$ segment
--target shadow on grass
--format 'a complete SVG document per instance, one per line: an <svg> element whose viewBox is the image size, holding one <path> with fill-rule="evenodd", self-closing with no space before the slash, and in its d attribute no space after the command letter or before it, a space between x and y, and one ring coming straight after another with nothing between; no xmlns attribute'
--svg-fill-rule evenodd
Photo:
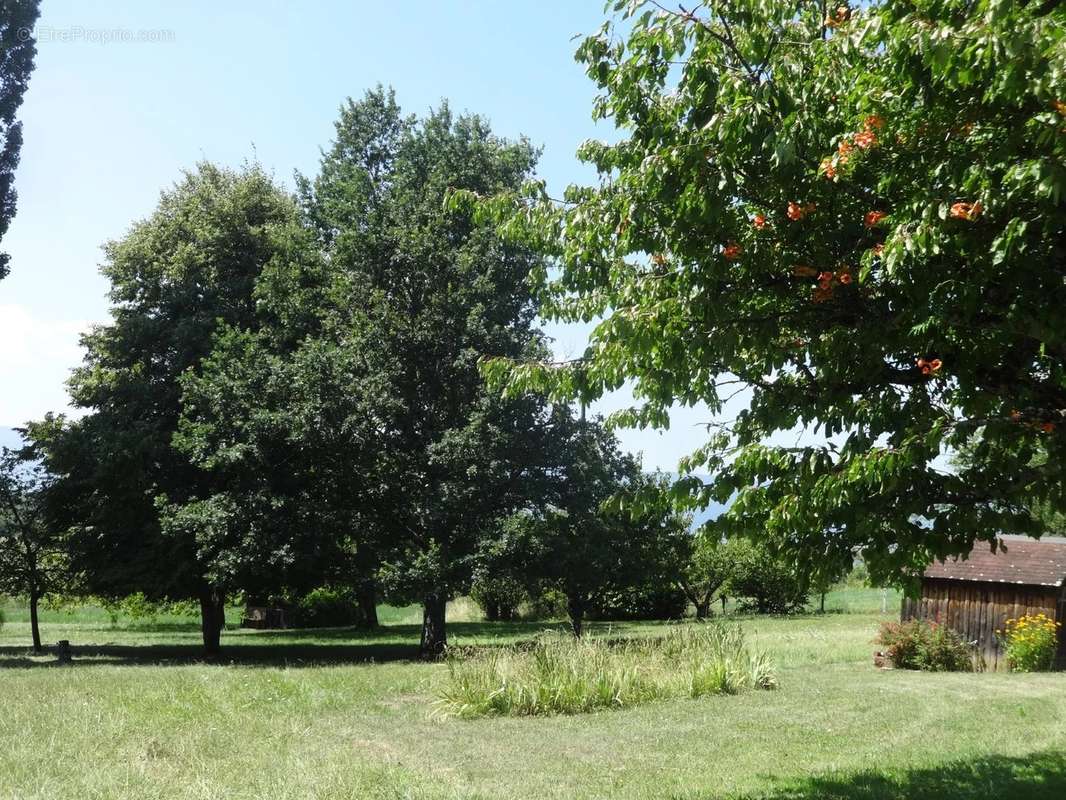
<svg viewBox="0 0 1066 800"><path fill-rule="evenodd" d="M1057 750L1040 752L1022 757L988 756L973 760L948 763L938 767L888 773L874 770L846 775L813 776L758 794L744 796L743 800L1015 800L1061 800L1066 797L1066 752Z"/></svg>
<svg viewBox="0 0 1066 800"><path fill-rule="evenodd" d="M394 625L370 630L349 628L231 632L222 638L223 653L215 659L205 659L201 645L190 636L190 643L144 644L140 645L119 643L79 644L71 633L72 664L62 666L55 657L53 647L47 647L45 654L34 656L29 647L0 646L0 669L23 668L42 668L87 665L136 666L202 664L279 667L408 662L418 661L418 645L421 629L416 625ZM512 623L453 623L448 626L450 640L466 647L475 639L477 648L509 646L532 637L542 630L566 628L561 624L516 622ZM123 630L91 629L84 633L122 634ZM180 632L196 634L195 628Z"/></svg>

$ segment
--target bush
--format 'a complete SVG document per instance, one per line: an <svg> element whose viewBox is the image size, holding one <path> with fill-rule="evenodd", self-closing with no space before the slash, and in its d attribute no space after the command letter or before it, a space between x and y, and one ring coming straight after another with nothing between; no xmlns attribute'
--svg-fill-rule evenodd
<svg viewBox="0 0 1066 800"><path fill-rule="evenodd" d="M56 603L50 603L51 607L74 608L78 605L99 604L108 615L112 627L116 627L123 616L132 621L149 625L155 624L160 616L198 616L200 612L197 604L191 601L152 600L140 591L121 598L65 598Z"/></svg>
<svg viewBox="0 0 1066 800"><path fill-rule="evenodd" d="M548 620L563 619L567 617L567 597L560 591L553 588L547 588L529 600L528 615L531 619Z"/></svg>
<svg viewBox="0 0 1066 800"><path fill-rule="evenodd" d="M364 624L365 620L355 594L351 589L343 588L321 587L310 592L299 599L294 606L294 624L298 627L305 628L328 627L345 627Z"/></svg>
<svg viewBox="0 0 1066 800"><path fill-rule="evenodd" d="M612 642L593 639L576 639L558 634L545 634L525 646L484 651L465 657L453 655L448 661L449 678L436 703L445 714L466 718L501 715L516 716L570 714L624 707L670 697L699 697L711 694L733 694L752 689L774 689L777 684L773 664L762 654L749 649L739 626L718 623L676 626L663 637Z"/></svg>
<svg viewBox="0 0 1066 800"><path fill-rule="evenodd" d="M1058 630L1062 624L1049 619L1044 613L1006 620L1005 629L996 632L1004 646L1009 667L1012 671L1023 672L1047 671L1052 669L1058 645Z"/></svg>
<svg viewBox="0 0 1066 800"><path fill-rule="evenodd" d="M590 619L607 620L680 620L684 615L688 606L688 599L682 590L675 585L665 584L646 584L648 585L621 588L606 591L596 600L589 614Z"/></svg>
<svg viewBox="0 0 1066 800"><path fill-rule="evenodd" d="M508 577L493 577L491 578L477 578L471 589L470 596L481 608L487 621L510 621L517 618L520 605L526 598L526 591L518 581Z"/></svg>
<svg viewBox="0 0 1066 800"><path fill-rule="evenodd" d="M886 654L897 668L931 671L972 671L974 650L956 631L937 623L920 620L911 620L903 623L886 622L882 624L876 641L884 647Z"/></svg>
<svg viewBox="0 0 1066 800"><path fill-rule="evenodd" d="M807 587L787 565L772 556L765 548L743 540L733 540L728 543L733 561L731 572L725 591L728 595L740 599L740 608L762 614L787 614L802 611L807 604Z"/></svg>

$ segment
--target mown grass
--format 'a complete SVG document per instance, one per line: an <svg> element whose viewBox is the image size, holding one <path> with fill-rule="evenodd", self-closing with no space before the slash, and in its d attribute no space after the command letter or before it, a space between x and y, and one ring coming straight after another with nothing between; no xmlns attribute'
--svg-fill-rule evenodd
<svg viewBox="0 0 1066 800"><path fill-rule="evenodd" d="M697 698L714 694L735 694L752 689L773 689L777 684L774 667L765 655L746 646L740 625L723 623L672 626L659 636L614 640L599 638L576 639L564 633L549 633L537 637L531 644L456 654L448 660L448 681L439 693L438 708L446 714L466 719L496 715L524 716L587 713L592 711L625 708L641 703L680 697Z"/></svg>
<svg viewBox="0 0 1066 800"><path fill-rule="evenodd" d="M134 630L71 618L45 624L46 641L68 638L75 644L74 667L54 667L54 657L29 655L27 626L12 615L0 634L0 799L9 800L176 798L180 800L335 800L353 798L635 798L806 800L833 798L864 800L1007 798L1058 800L1066 796L1066 674L879 672L870 663L877 622L898 615L898 603L882 618L879 592L853 599L865 611L742 621L751 646L770 654L779 667L779 691L660 700L612 713L530 717L442 718L432 705L448 678L448 666L413 661L419 631L415 624L389 626L374 635L346 631L226 632L222 663L200 661L197 629ZM503 648L534 639L544 624L459 622L450 629L453 642L461 647ZM590 625L592 638L656 637L666 629L658 624Z"/></svg>

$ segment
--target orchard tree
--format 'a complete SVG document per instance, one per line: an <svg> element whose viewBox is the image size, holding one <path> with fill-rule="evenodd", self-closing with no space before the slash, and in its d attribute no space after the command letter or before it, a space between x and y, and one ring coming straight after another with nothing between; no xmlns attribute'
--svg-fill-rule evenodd
<svg viewBox="0 0 1066 800"><path fill-rule="evenodd" d="M775 556L765 545L742 538L729 540L723 547L723 555L727 559L729 576L723 589L728 596L740 601L741 607L763 614L788 614L803 610L807 605L809 584L808 579L783 558Z"/></svg>
<svg viewBox="0 0 1066 800"><path fill-rule="evenodd" d="M21 122L15 118L22 103L36 55L36 42L33 35L33 30L39 15L39 0L4 0L0 5L0 241L6 233L16 211L17 194L14 188L14 174L18 166L23 139ZM9 255L0 252L0 280L8 274Z"/></svg>
<svg viewBox="0 0 1066 800"><path fill-rule="evenodd" d="M676 533L669 519L646 512L664 508L652 502L637 460L620 449L617 439L600 421L576 418L567 406L556 407L550 422L550 457L546 489L541 506L515 514L503 529L502 561L509 565L511 575L523 575L536 595L549 588L565 595L572 634L582 636L585 619L608 590L629 588L656 576L655 566L661 561L654 552L660 527L670 527L669 533ZM639 512L635 501L623 510L620 498L625 492L641 493ZM670 577L658 575L665 584L673 583Z"/></svg>
<svg viewBox="0 0 1066 800"><path fill-rule="evenodd" d="M670 499L669 488L673 480L665 472L643 472L639 459L626 458L637 468L627 473L613 495L603 506L600 513L617 540L619 566L607 572L605 583L593 604L590 615L602 619L679 619L684 616L689 600L680 582L692 542L691 515L678 511Z"/></svg>
<svg viewBox="0 0 1066 800"><path fill-rule="evenodd" d="M857 4L744 0L675 5L626 0L613 6L625 19L584 40L576 54L600 90L593 114L619 126L617 143L587 142L579 155L600 172L598 185L570 187L556 203L539 183L476 203L470 194L456 193L453 206L475 205L508 235L552 254L559 270L538 275L543 315L556 320L598 320L583 358L568 364L495 362L487 373L517 393L532 387L558 397L594 398L631 380L639 406L615 417L615 424L665 425L672 404L704 404L716 415L737 388L746 405L732 420L709 420L708 440L683 461L677 495L689 507L733 501L714 528L762 539L809 575L859 554L877 582L917 572L932 559L968 552L976 541L1036 530L1027 506L1066 508L1066 332L1060 316L1066 300L1066 20L1058 3L956 0ZM959 470L945 468L952 451L973 440L972 460Z"/></svg>
<svg viewBox="0 0 1066 800"><path fill-rule="evenodd" d="M724 587L730 577L732 565L729 546L715 538L710 532L699 532L688 541L687 557L679 570L678 584L694 607L697 620L702 620L709 616L712 601L716 593Z"/></svg>
<svg viewBox="0 0 1066 800"><path fill-rule="evenodd" d="M0 452L0 593L25 597L29 605L32 641L34 652L42 652L38 612L39 602L46 594L63 588L68 576L61 534L49 524L45 512L45 498L51 484L51 478L30 447L15 451L4 447Z"/></svg>
<svg viewBox="0 0 1066 800"><path fill-rule="evenodd" d="M204 163L162 196L155 212L105 248L104 274L111 282L112 321L84 336L85 364L76 370L69 384L73 404L88 413L73 421L50 417L30 427L30 438L39 444L56 484L47 496L52 523L70 529L69 550L73 569L86 577L89 592L111 598L142 591L149 600L200 600L205 651L218 653L226 591L241 588L246 574L284 565L293 557L290 545L231 525L246 509L209 501L217 495L218 480L173 446L183 405L180 377L209 357L219 327L255 328L259 314L253 287L266 265L291 258L299 233L297 209L293 200L256 166L233 172Z"/></svg>

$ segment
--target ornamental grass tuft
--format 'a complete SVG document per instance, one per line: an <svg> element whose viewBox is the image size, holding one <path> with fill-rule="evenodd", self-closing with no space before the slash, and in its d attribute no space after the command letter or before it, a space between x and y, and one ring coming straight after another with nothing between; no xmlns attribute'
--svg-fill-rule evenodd
<svg viewBox="0 0 1066 800"><path fill-rule="evenodd" d="M448 680L439 693L437 708L444 714L461 718L571 714L621 708L662 699L739 693L751 689L774 689L777 685L775 667L764 654L749 647L739 626L708 623L672 627L664 637L612 641L601 639L575 639L558 633L545 633L525 645L452 656L448 661Z"/></svg>

